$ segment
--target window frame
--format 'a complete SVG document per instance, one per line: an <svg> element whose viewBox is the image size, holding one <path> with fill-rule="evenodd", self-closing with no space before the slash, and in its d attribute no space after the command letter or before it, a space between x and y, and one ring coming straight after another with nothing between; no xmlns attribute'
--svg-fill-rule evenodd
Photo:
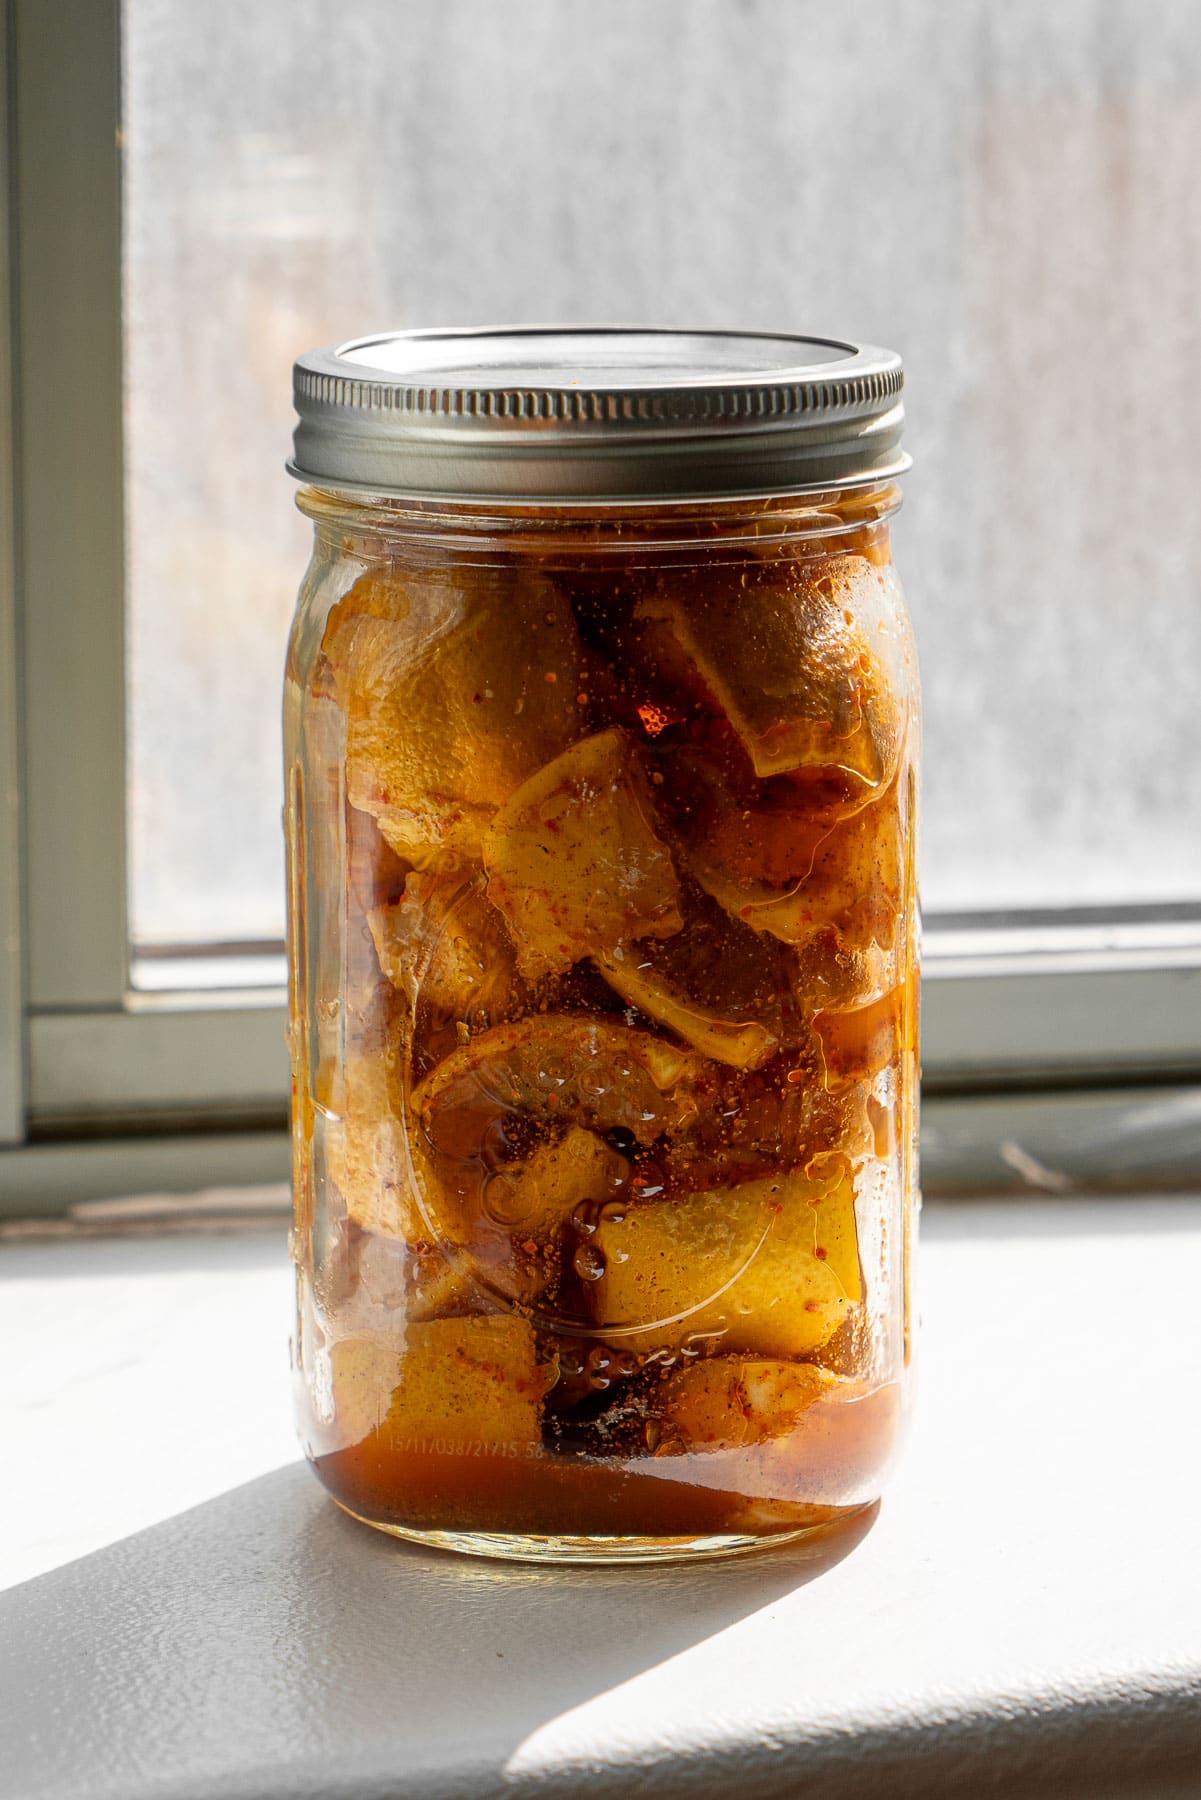
<svg viewBox="0 0 1201 1800"><path fill-rule="evenodd" d="M25 1066L24 1061L24 973L22 947L22 897L20 745L15 496L16 488L13 376L15 365L11 208L13 156L11 138L15 93L8 18L0 47L0 90L9 99L10 134L0 134L0 345L0 1146L20 1140L24 1129Z"/></svg>
<svg viewBox="0 0 1201 1800"><path fill-rule="evenodd" d="M125 607L122 332L121 0L8 0L3 46L10 126L4 154L0 362L0 1076L0 1212L43 1207L94 1191L99 1140L138 1142L128 1179L186 1179L196 1187L227 1167L240 1132L256 1168L286 1167L286 1069L283 993L267 990L132 992L126 904ZM1201 1075L1201 941L1174 949L939 956L934 930L923 984L925 1089L945 1109L956 1095L1048 1094L1124 1082L1184 1082ZM1184 1131L1181 1154L1197 1159L1195 1137ZM959 1132L959 1168L972 1164Z"/></svg>

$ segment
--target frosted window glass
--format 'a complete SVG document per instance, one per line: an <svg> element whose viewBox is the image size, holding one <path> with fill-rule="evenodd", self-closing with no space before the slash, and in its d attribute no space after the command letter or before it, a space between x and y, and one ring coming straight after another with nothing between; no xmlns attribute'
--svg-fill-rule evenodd
<svg viewBox="0 0 1201 1800"><path fill-rule="evenodd" d="M815 330L895 345L906 359L913 472L897 545L922 652L927 705L923 890L931 910L1201 900L1201 512L1194 495L1201 394L1201 11L1192 0L1076 0L944 1L645 0L335 0L125 0L125 82L132 916L143 943L276 938L282 929L278 704L283 641L307 542L281 466L289 445L291 355L355 331L429 323L608 320Z"/></svg>

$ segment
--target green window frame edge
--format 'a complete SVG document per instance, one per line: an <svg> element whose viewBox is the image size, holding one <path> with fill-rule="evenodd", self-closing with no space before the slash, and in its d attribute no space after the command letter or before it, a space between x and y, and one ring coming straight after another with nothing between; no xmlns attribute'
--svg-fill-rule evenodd
<svg viewBox="0 0 1201 1800"><path fill-rule="evenodd" d="M18 708L18 654L16 604L16 548L13 372L15 365L10 214L12 163L10 135L0 134L0 339L0 1145L20 1139L24 1123L24 993L22 941L20 727ZM10 29L0 41L0 92L6 99L10 133L15 111Z"/></svg>
<svg viewBox="0 0 1201 1800"><path fill-rule="evenodd" d="M150 996L130 994L125 889L125 642L121 235L120 0L7 0L3 51L10 126L5 154L0 419L0 775L0 1146L0 1212L53 1210L90 1195L183 1181L194 1188L229 1179L242 1145L247 1179L275 1179L286 1170L286 1069L281 998L263 993ZM1090 1164L1070 1126L1056 1133L1054 1119L1091 1118L1106 1142L1144 1084L1165 1083L1163 1153L1143 1169L1160 1186L1201 1179L1188 1082L1201 1076L1201 945L1169 956L931 959L923 982L927 1187L1032 1184L998 1146L1048 1143L1081 1170Z"/></svg>

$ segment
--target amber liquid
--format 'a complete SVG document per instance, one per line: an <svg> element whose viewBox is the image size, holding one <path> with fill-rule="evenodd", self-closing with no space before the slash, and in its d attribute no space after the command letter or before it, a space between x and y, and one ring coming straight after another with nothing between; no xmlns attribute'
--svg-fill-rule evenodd
<svg viewBox="0 0 1201 1800"><path fill-rule="evenodd" d="M414 555L398 537L300 638L294 668L290 810L296 1146L304 1437L323 1481L349 1510L390 1530L626 1539L766 1537L827 1523L877 1497L901 1416L916 1016L911 651L889 578L886 527L866 502L829 501L827 538L748 531L748 541L684 558L553 539L488 562Z"/></svg>

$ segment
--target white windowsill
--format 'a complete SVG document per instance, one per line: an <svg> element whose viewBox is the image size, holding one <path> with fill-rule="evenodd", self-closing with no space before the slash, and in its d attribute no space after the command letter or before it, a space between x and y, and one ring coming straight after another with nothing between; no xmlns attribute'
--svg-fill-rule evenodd
<svg viewBox="0 0 1201 1800"><path fill-rule="evenodd" d="M875 1527L847 1558L816 1576L803 1553L684 1570L543 1572L454 1559L393 1544L345 1521L293 1458L286 1346L290 1289L282 1232L11 1244L0 1249L5 1482L2 1581L21 1584L0 1601L0 1642L13 1659L14 1723L5 1727L23 1800L166 1796L303 1797L596 1796L916 1794L969 1791L1092 1796L1195 1793L1201 1720L1201 1441L1196 1425L1201 1360L1194 1299L1201 1286L1201 1201L1183 1197L944 1204L926 1211L922 1267L924 1327L917 1412L907 1455Z"/></svg>

